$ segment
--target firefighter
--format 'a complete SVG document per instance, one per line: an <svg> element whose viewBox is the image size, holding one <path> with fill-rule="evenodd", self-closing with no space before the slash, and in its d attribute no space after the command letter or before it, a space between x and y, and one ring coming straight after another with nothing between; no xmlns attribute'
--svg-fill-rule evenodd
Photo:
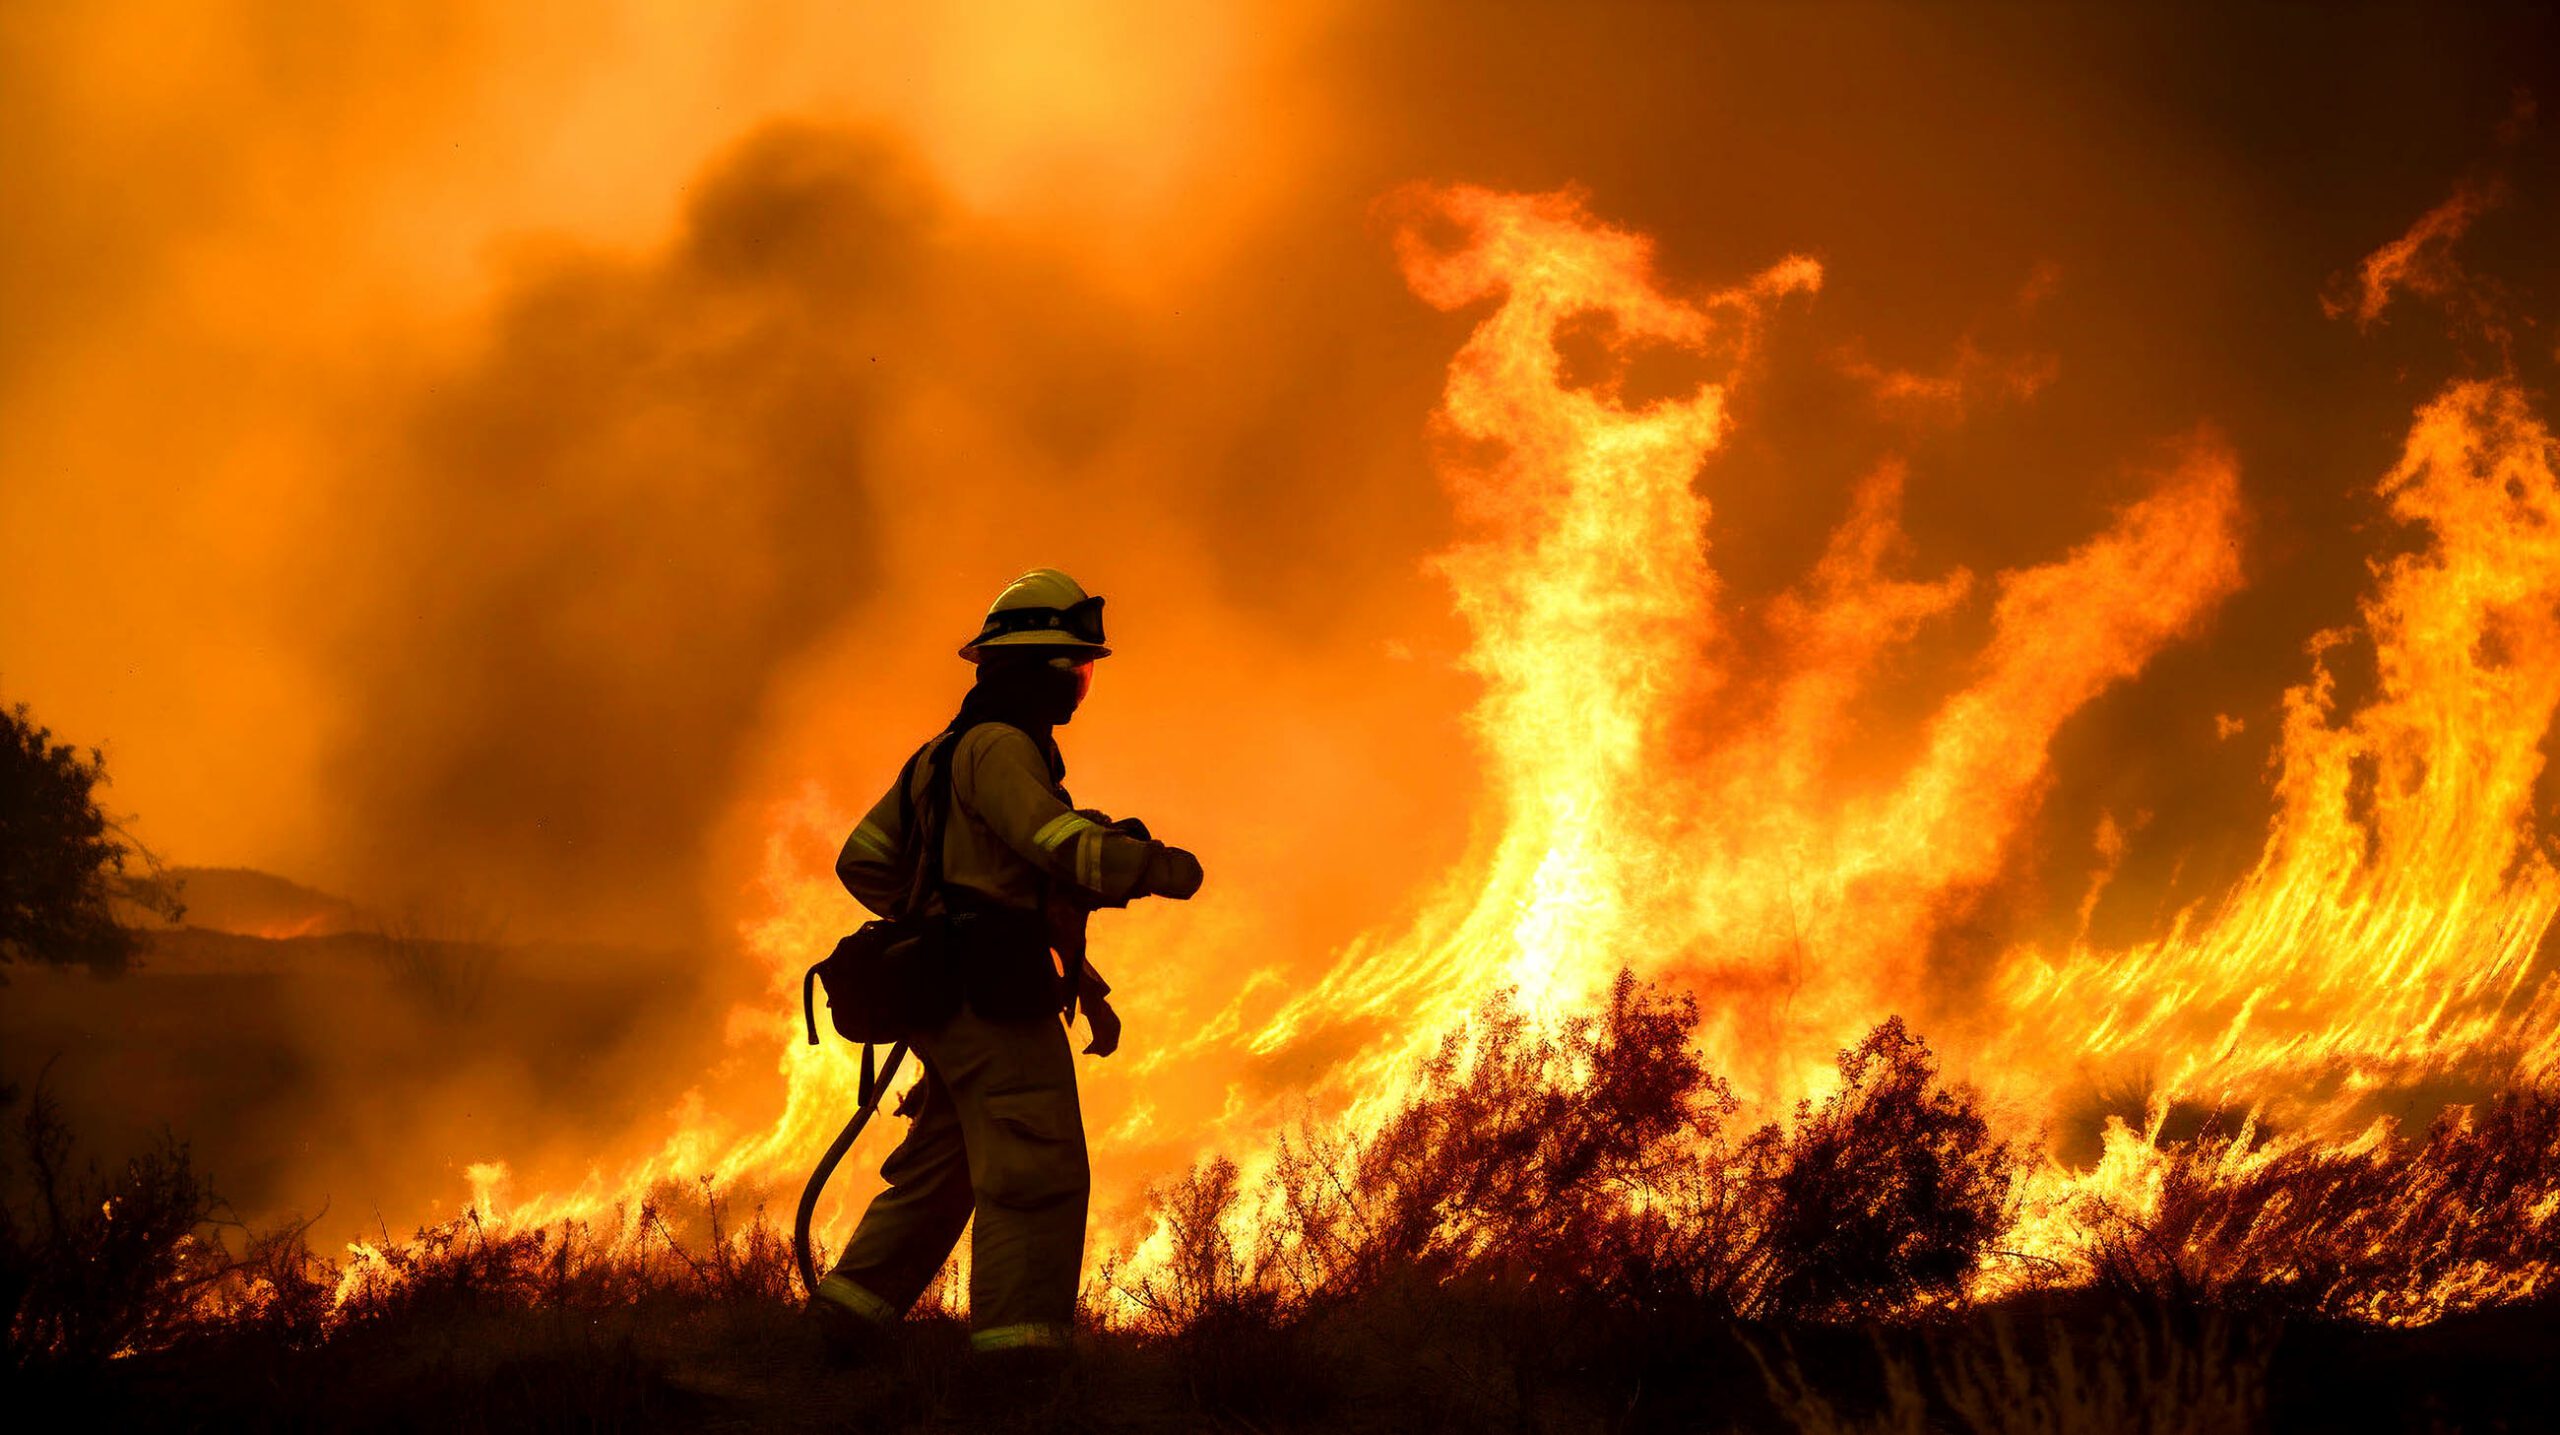
<svg viewBox="0 0 2560 1435"><path fill-rule="evenodd" d="M1118 822L1069 800L1053 729L1068 722L1089 689L1094 661L1107 655L1098 599L1061 571L1039 568L1016 579L996 597L977 636L959 651L977 667L976 681L938 744L948 744L950 806L942 818L942 888L924 900L1033 931L1039 971L1006 975L972 952L955 952L965 998L957 1015L912 1040L926 1073L910 1103L912 1126L881 1167L887 1187L867 1208L841 1259L810 1299L811 1317L840 1357L875 1356L975 1217L969 1285L973 1349L1014 1369L1051 1368L1065 1356L1079 1280L1090 1181L1066 1019L1080 1008L1091 1032L1085 1052L1108 1057L1122 1029L1104 981L1083 957L1088 912L1147 896L1189 899L1203 877L1193 854L1154 840L1136 820ZM911 765L905 801L893 785L848 838L836 869L849 892L884 917L908 894L907 821L925 821L926 761Z"/></svg>

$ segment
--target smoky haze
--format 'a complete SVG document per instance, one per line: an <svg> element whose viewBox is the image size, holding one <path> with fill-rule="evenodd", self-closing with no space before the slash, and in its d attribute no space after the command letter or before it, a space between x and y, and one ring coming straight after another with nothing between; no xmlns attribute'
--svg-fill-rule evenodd
<svg viewBox="0 0 2560 1435"><path fill-rule="evenodd" d="M916 380L967 359L936 317L965 279L935 233L940 199L889 145L855 134L780 125L747 138L702 171L665 252L638 259L586 251L519 260L493 300L484 347L408 407L349 524L346 631L335 636L349 709L326 781L361 824L344 833L347 879L364 891L467 892L551 929L630 942L690 940L701 931L695 876L712 827L738 784L740 749L756 737L771 674L875 592L882 569L871 432Z"/></svg>
<svg viewBox="0 0 2560 1435"><path fill-rule="evenodd" d="M2022 934L2071 925L2103 820L2132 832L2093 929L2130 936L2230 880L2264 838L2266 744L2310 633L2348 620L2385 526L2369 496L2420 398L2467 353L2407 308L2361 332L2318 298L2488 156L2521 88L2551 99L2560 28L2533 8L1577 7L1147 7L1089 22L966 6L861 14L773 4L644 24L615 9L454 7L404 22L233 4L164 23L154 7L19 8L0 21L0 306L0 694L109 753L117 801L177 860L280 871L375 907L485 910L516 936L648 949L671 1015L598 1028L586 1090L545 1115L599 1128L519 1167L569 1171L687 1093L747 1113L770 1101L773 1002L738 930L765 913L768 858L822 872L831 839L778 811L857 812L959 693L955 648L993 588L1024 566L1058 563L1109 595L1117 655L1066 742L1079 798L1144 816L1208 857L1212 888L1195 908L1113 918L1099 961L1131 995L1132 1055L1093 1071L1090 1099L1113 1192L1191 1153L1200 1121L1302 1086L1333 1054L1310 1046L1178 1070L1145 1065L1143 1031L1235 1030L1425 896L1474 832L1465 635L1425 559L1456 533L1425 436L1447 363L1477 315L1433 313L1397 277L1375 205L1412 180L1585 191L1608 221L1657 236L1674 283L1723 286L1795 252L1824 263L1824 289L1775 320L1703 486L1724 600L1746 618L1800 581L1870 475L1898 465L1914 575L1974 574L1974 593L1899 660L1860 758L1893 771L1989 632L1993 575L2059 557L2199 435L2228 448L2240 469L2245 583L2206 627L2060 726L2047 795L2006 872L1933 955L1923 1019L1960 1022L1988 957ZM2550 363L2555 188L2547 134L2504 154L2509 196L2464 237L2465 263L2513 284L2527 372ZM396 1223L465 1152L397 1171L385 1137L377 1167L272 1176L280 1204L377 1198ZM537 1082L461 1075L421 1141L462 1142L461 1099L525 1103ZM377 1075L333 1060L309 1064L321 1105ZM1635 362L1632 396L1696 382Z"/></svg>

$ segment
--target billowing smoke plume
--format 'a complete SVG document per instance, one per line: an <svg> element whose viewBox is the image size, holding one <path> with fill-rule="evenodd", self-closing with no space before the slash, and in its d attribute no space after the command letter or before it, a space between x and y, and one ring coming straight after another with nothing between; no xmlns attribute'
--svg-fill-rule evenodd
<svg viewBox="0 0 2560 1435"><path fill-rule="evenodd" d="M575 252L524 260L495 304L479 354L432 382L346 514L352 560L341 669L352 695L330 781L355 847L348 870L363 891L460 892L555 929L642 941L693 940L700 858L761 724L775 671L880 588L884 539L872 502L881 418L958 358L940 314L956 296L935 194L908 162L877 141L839 131L780 126L749 137L699 175L673 241L660 253Z"/></svg>

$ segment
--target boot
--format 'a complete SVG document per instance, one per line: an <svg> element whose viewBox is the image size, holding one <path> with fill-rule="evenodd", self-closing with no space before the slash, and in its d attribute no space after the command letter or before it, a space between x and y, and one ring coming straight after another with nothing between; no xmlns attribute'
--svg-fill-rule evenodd
<svg viewBox="0 0 2560 1435"><path fill-rule="evenodd" d="M815 1332L828 1363L849 1368L884 1363L894 1352L895 1344L889 1329L850 1311L835 1301L818 1298L810 1300L804 1308L804 1319Z"/></svg>

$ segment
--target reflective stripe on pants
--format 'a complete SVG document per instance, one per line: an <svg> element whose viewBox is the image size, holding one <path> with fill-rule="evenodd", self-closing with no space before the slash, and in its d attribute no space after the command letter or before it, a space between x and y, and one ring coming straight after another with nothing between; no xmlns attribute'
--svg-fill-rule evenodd
<svg viewBox="0 0 2560 1435"><path fill-rule="evenodd" d="M880 1325L893 1325L902 1317L902 1309L874 1294L838 1271L820 1281L816 1296L840 1306L862 1318Z"/></svg>
<svg viewBox="0 0 2560 1435"><path fill-rule="evenodd" d="M969 1340L973 1351L981 1353L1024 1348L1062 1348L1070 1343L1070 1328L1063 1324L1048 1322L1031 1322L974 1330Z"/></svg>

